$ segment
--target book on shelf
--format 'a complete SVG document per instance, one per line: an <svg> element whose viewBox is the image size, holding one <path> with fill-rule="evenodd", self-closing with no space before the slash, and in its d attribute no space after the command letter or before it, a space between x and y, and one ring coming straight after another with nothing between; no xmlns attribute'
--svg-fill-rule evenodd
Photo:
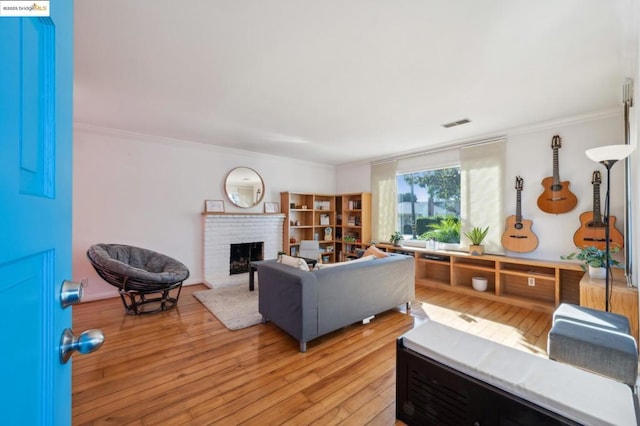
<svg viewBox="0 0 640 426"><path fill-rule="evenodd" d="M349 200L348 203L348 209L351 210L360 210L362 205L361 202L361 200Z"/></svg>

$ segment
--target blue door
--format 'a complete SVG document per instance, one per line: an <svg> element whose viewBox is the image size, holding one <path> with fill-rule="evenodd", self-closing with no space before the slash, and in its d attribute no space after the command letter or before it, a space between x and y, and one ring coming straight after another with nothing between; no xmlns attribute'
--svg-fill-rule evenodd
<svg viewBox="0 0 640 426"><path fill-rule="evenodd" d="M50 1L50 17L14 17L0 16L0 324L2 372L0 407L0 423L7 425L65 425L71 423L71 362L61 363L59 351L62 331L71 327L71 308L62 308L60 294L62 281L71 279L72 92L73 69L72 4L70 0Z"/></svg>

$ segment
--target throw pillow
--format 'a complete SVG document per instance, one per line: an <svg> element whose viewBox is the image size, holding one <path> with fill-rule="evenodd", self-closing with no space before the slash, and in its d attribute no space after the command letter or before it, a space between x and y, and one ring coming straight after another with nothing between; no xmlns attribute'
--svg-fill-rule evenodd
<svg viewBox="0 0 640 426"><path fill-rule="evenodd" d="M373 255L377 258L382 258L387 257L390 255L389 254L381 250L374 245L371 245L371 246L367 248L363 255L364 256Z"/></svg>
<svg viewBox="0 0 640 426"><path fill-rule="evenodd" d="M282 264L296 268L305 271L309 271L309 268L306 262L302 258L289 256L289 255L282 254L278 259L277 262Z"/></svg>

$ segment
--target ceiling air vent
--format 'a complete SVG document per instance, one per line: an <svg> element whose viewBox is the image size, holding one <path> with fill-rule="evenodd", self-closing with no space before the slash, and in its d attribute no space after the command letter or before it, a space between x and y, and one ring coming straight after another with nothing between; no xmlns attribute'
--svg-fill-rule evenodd
<svg viewBox="0 0 640 426"><path fill-rule="evenodd" d="M466 118L459 120L443 124L442 126L446 128L449 128L461 125L466 124L471 122L471 120L470 120Z"/></svg>

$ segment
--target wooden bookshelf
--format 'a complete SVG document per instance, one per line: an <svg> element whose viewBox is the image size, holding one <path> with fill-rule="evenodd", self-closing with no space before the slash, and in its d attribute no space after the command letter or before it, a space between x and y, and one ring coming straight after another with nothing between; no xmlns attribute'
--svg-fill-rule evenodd
<svg viewBox="0 0 640 426"><path fill-rule="evenodd" d="M371 236L371 193L361 193L334 195L306 193L281 192L281 208L285 216L285 220L283 236L283 251L294 256L298 254L300 241L318 239L323 263L330 263L342 260L339 256L343 253L355 253L355 249L369 244ZM349 236L349 241L343 241L343 236ZM327 230L331 237L326 240Z"/></svg>

